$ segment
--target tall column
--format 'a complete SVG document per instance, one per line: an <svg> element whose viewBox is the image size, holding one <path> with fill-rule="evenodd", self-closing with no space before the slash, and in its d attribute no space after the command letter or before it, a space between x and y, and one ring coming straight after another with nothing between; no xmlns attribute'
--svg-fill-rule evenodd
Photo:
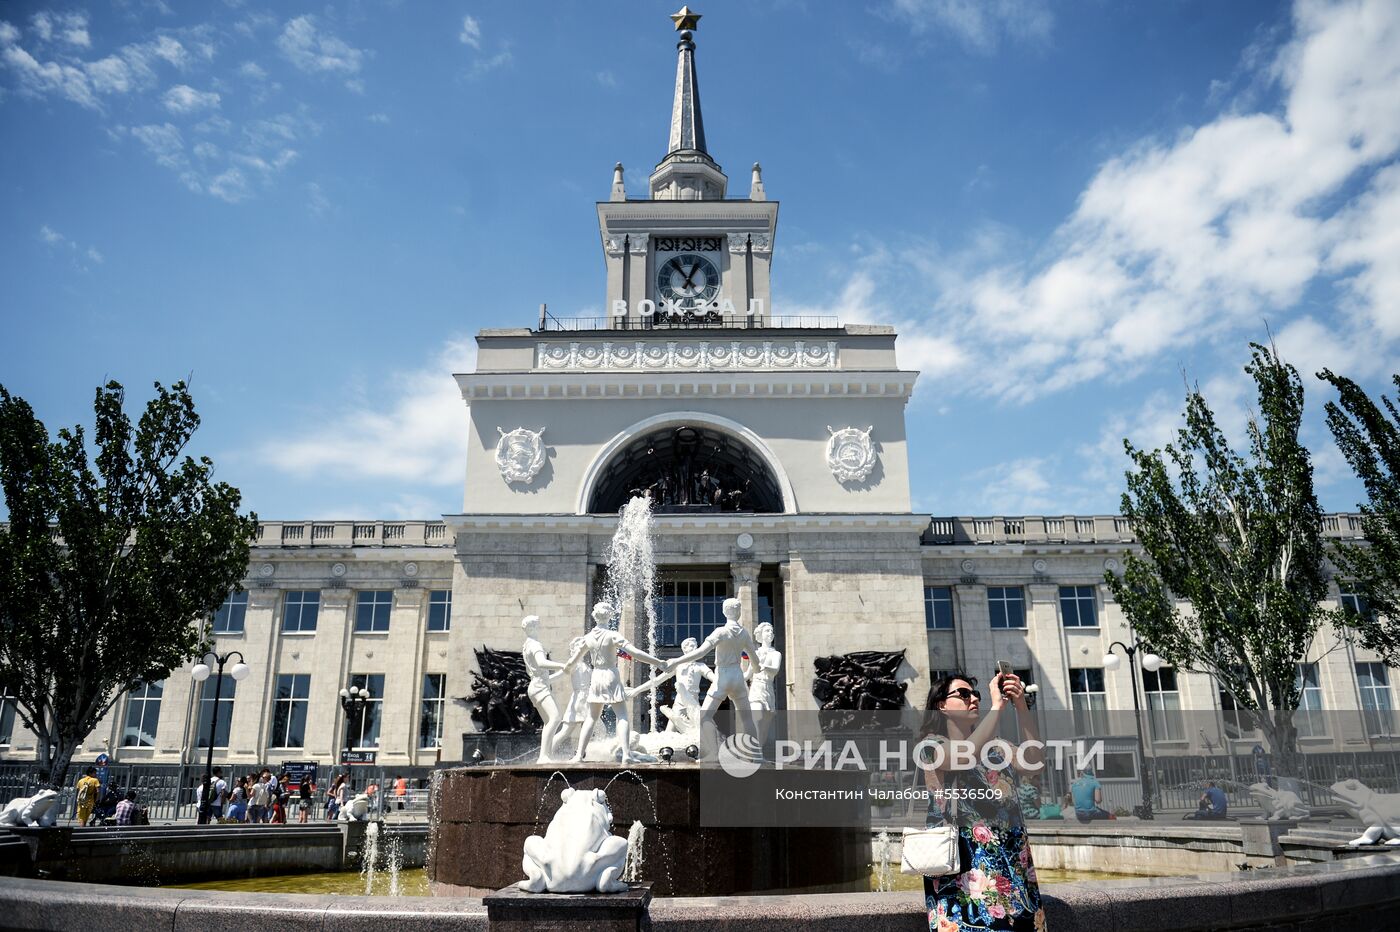
<svg viewBox="0 0 1400 932"><path fill-rule="evenodd" d="M777 697L778 709L792 709L795 678L791 669L791 658L795 657L800 638L792 610L792 598L791 565L785 561L778 566L781 583L781 602L783 625L784 649L784 663L782 672L783 694Z"/></svg>
<svg viewBox="0 0 1400 932"><path fill-rule="evenodd" d="M738 561L729 563L734 595L742 603L742 619L745 627L752 631L756 625L757 607L757 581L761 566L759 562Z"/></svg>

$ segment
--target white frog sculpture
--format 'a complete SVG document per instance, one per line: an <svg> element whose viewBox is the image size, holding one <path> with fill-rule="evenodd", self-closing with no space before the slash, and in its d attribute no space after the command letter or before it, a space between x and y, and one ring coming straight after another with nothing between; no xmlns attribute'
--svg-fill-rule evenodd
<svg viewBox="0 0 1400 932"><path fill-rule="evenodd" d="M1264 809L1264 819L1271 821L1308 818L1311 814L1310 809L1294 791L1283 789L1275 789L1262 782L1251 785L1249 789L1254 799Z"/></svg>
<svg viewBox="0 0 1400 932"><path fill-rule="evenodd" d="M627 840L611 833L612 815L603 790L576 790L567 787L561 794L562 804L549 823L544 836L532 835L525 840L522 867L528 878L518 883L520 890L535 893L623 892L628 886L621 878L627 853Z"/></svg>
<svg viewBox="0 0 1400 932"><path fill-rule="evenodd" d="M57 791L45 789L29 797L18 797L11 800L0 813L0 825L39 827L47 828L55 825L61 810Z"/></svg>
<svg viewBox="0 0 1400 932"><path fill-rule="evenodd" d="M362 793L352 798L340 809L339 820L348 822L353 821L369 821L370 799L368 795Z"/></svg>
<svg viewBox="0 0 1400 932"><path fill-rule="evenodd" d="M1384 839L1387 846L1400 846L1400 794L1380 794L1354 778L1334 783L1330 789L1350 814L1364 825L1368 826L1361 836L1348 842L1349 847L1376 844Z"/></svg>

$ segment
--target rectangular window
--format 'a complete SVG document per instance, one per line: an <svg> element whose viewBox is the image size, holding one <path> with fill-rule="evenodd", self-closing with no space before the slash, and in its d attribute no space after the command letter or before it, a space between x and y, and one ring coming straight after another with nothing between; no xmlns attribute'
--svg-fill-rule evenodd
<svg viewBox="0 0 1400 932"><path fill-rule="evenodd" d="M1225 737L1235 739L1258 733L1257 723L1253 713L1239 703L1234 695L1222 684L1218 684L1218 693L1222 715Z"/></svg>
<svg viewBox="0 0 1400 932"><path fill-rule="evenodd" d="M1356 674L1360 691L1361 705L1368 736L1389 736L1394 734L1394 721L1391 689L1388 679L1388 671L1384 664L1373 662L1357 662Z"/></svg>
<svg viewBox="0 0 1400 932"><path fill-rule="evenodd" d="M449 631L451 626L451 608L452 594L450 590L435 590L430 593L427 626L427 630L431 632L442 632Z"/></svg>
<svg viewBox="0 0 1400 932"><path fill-rule="evenodd" d="M128 693L125 723L121 741L122 747L154 747L156 739L164 681L152 683L143 683Z"/></svg>
<svg viewBox="0 0 1400 932"><path fill-rule="evenodd" d="M282 632L287 633L307 633L316 631L319 612L319 591L308 590L306 591L288 591L285 596Z"/></svg>
<svg viewBox="0 0 1400 932"><path fill-rule="evenodd" d="M1024 597L1022 587L988 587L987 591L991 625L992 629L1024 629L1026 625Z"/></svg>
<svg viewBox="0 0 1400 932"><path fill-rule="evenodd" d="M1300 690L1299 706L1292 719L1300 737L1324 736L1326 732L1318 663L1302 663L1297 666L1297 685Z"/></svg>
<svg viewBox="0 0 1400 932"><path fill-rule="evenodd" d="M1099 627L1096 615L1096 598L1094 586L1060 586L1059 593L1062 620L1064 627Z"/></svg>
<svg viewBox="0 0 1400 932"><path fill-rule="evenodd" d="M950 630L954 627L953 618L952 588L947 586L924 586L924 602L926 622L926 628L930 630Z"/></svg>
<svg viewBox="0 0 1400 932"><path fill-rule="evenodd" d="M442 744L444 711L445 705L445 674L425 674L422 691L419 730L419 747L425 749L441 748Z"/></svg>
<svg viewBox="0 0 1400 932"><path fill-rule="evenodd" d="M214 726L214 749L228 748L236 686L236 682L230 674L222 676L212 675L203 682L196 736L196 748L209 748L211 722ZM218 696L216 713L216 691Z"/></svg>
<svg viewBox="0 0 1400 932"><path fill-rule="evenodd" d="M1176 673L1174 669L1164 667L1154 671L1143 670L1142 675L1151 732L1155 741L1180 741L1185 739L1185 732Z"/></svg>
<svg viewBox="0 0 1400 932"><path fill-rule="evenodd" d="M1346 613L1363 617L1375 615L1366 599L1354 592L1348 591L1344 583L1340 589L1340 606Z"/></svg>
<svg viewBox="0 0 1400 932"><path fill-rule="evenodd" d="M1079 736L1101 736L1107 732L1106 699L1103 668L1069 668L1070 688L1075 729Z"/></svg>
<svg viewBox="0 0 1400 932"><path fill-rule="evenodd" d="M213 634L218 635L227 635L240 634L244 632L245 623L249 594L245 591L230 594L215 613L213 619Z"/></svg>
<svg viewBox="0 0 1400 932"><path fill-rule="evenodd" d="M309 699L310 674L278 674L274 711L272 746L279 748L304 748Z"/></svg>
<svg viewBox="0 0 1400 932"><path fill-rule="evenodd" d="M701 641L716 627L725 623L720 607L729 594L729 583L723 580L672 580L661 583L658 602L660 646L679 646L686 638L693 637Z"/></svg>
<svg viewBox="0 0 1400 932"><path fill-rule="evenodd" d="M378 591L361 591L357 593L356 616L354 630L358 633L380 633L389 631L390 615L392 604L392 590L380 590Z"/></svg>
<svg viewBox="0 0 1400 932"><path fill-rule="evenodd" d="M7 684L0 687L0 746L7 746L11 745L16 715L16 697Z"/></svg>
<svg viewBox="0 0 1400 932"><path fill-rule="evenodd" d="M378 747L380 732L385 674L356 674L351 676L351 685L368 690L371 697L364 705L357 722L352 721L350 728L352 747L356 749L373 749Z"/></svg>

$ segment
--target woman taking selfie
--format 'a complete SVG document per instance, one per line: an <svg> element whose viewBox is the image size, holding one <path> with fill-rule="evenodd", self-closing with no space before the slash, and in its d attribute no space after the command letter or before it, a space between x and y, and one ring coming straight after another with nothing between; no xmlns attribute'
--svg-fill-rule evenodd
<svg viewBox="0 0 1400 932"><path fill-rule="evenodd" d="M924 741L943 747L926 758L934 766L924 772L930 795L927 826L956 825L958 856L955 873L924 877L930 932L970 932L974 930L1014 930L1018 932L1044 932L1046 924L1017 793L1018 767L1024 766L1024 773L1039 775L1041 762L1039 737L1025 701L1025 687L1015 674L998 672L991 680L989 706L984 712L976 679L958 672L934 681L928 699ZM984 750L984 745L1001 734L1000 721L1008 705L1014 708L1020 727L1020 740L1037 742L1009 762L996 746ZM951 742L969 742L977 763L970 769L954 769Z"/></svg>

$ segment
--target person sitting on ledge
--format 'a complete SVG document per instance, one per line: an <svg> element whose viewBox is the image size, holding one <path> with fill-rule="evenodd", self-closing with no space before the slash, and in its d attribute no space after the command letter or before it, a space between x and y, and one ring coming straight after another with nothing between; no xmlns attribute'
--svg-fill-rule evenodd
<svg viewBox="0 0 1400 932"><path fill-rule="evenodd" d="M1190 820L1222 820L1226 818L1228 804L1226 796L1222 790L1217 787L1214 781L1207 781L1206 788L1200 798L1196 812L1187 814L1182 818Z"/></svg>
<svg viewBox="0 0 1400 932"><path fill-rule="evenodd" d="M140 824L137 819L138 809L135 802L137 795L136 790L127 790L125 798L118 802L115 811L115 820L117 825L127 825Z"/></svg>
<svg viewBox="0 0 1400 932"><path fill-rule="evenodd" d="M1111 814L1101 806L1102 800L1102 787L1091 767L1084 767L1080 777L1071 783L1071 792L1076 817L1082 824L1095 820L1112 818Z"/></svg>

